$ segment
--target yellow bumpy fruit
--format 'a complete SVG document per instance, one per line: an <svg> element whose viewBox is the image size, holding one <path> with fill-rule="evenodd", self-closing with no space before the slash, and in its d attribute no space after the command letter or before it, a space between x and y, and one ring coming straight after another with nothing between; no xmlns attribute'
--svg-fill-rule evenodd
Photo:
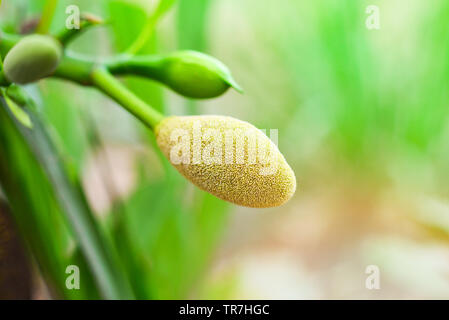
<svg viewBox="0 0 449 320"><path fill-rule="evenodd" d="M258 208L274 207L281 205L290 199L296 190L296 179L294 173L274 143L262 132L249 123L229 117L221 116L184 116L166 118L159 123L155 130L157 142L161 150L179 172L198 187L224 200L243 206Z"/></svg>
<svg viewBox="0 0 449 320"><path fill-rule="evenodd" d="M49 36L43 35L31 35L23 38L9 51L4 60L4 72L7 79L12 82L20 84L26 84L36 81L49 75L57 68L62 56L62 46L58 41Z"/></svg>

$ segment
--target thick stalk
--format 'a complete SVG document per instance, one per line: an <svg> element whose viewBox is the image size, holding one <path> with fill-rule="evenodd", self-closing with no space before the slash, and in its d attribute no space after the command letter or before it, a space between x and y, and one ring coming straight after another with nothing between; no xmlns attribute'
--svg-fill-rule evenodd
<svg viewBox="0 0 449 320"><path fill-rule="evenodd" d="M65 55L62 60L60 64L52 76L63 79L72 81L82 85L92 85L91 74L92 70L94 69L95 63L91 61L75 58Z"/></svg>
<svg viewBox="0 0 449 320"><path fill-rule="evenodd" d="M152 79L158 81L163 81L164 71L163 72L164 57L157 55L134 56L132 55L124 55L107 62L105 65L111 74L118 75L135 75L143 77L148 79Z"/></svg>
<svg viewBox="0 0 449 320"><path fill-rule="evenodd" d="M158 123L165 117L151 107L128 89L107 70L104 68L97 68L92 72L91 77L93 85L95 86L130 112L146 125L153 130Z"/></svg>

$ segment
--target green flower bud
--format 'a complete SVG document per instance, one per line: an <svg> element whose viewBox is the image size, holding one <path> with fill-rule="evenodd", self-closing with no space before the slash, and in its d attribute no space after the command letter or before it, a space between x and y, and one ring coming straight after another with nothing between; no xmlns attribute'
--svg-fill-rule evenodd
<svg viewBox="0 0 449 320"><path fill-rule="evenodd" d="M219 96L228 90L229 87L234 87L237 91L241 91L241 89L232 77L228 68L218 60L212 57L202 53L193 51L180 51L172 54L166 57L163 62L163 71L161 80L168 86L175 91L185 96L198 99L211 98Z"/></svg>
<svg viewBox="0 0 449 320"><path fill-rule="evenodd" d="M20 40L7 54L4 61L4 72L7 79L12 82L20 84L25 84L36 81L49 75L57 68L62 55L62 45L50 36L42 35L30 35Z"/></svg>
<svg viewBox="0 0 449 320"><path fill-rule="evenodd" d="M157 142L162 152L179 172L198 187L224 200L247 207L262 208L279 206L289 200L296 190L296 179L294 173L274 143L262 132L249 123L229 117L219 116L185 116L183 117L170 117L163 119L155 129ZM258 142L253 145L250 141Z"/></svg>
<svg viewBox="0 0 449 320"><path fill-rule="evenodd" d="M115 74L129 74L138 75L155 80L164 84L176 92L182 95L190 98L199 99L213 98L219 96L232 87L241 93L243 91L232 77L228 68L218 60L212 57L202 53L193 51L180 51L168 55L156 56L123 56L121 59L112 61L108 64L108 69Z"/></svg>

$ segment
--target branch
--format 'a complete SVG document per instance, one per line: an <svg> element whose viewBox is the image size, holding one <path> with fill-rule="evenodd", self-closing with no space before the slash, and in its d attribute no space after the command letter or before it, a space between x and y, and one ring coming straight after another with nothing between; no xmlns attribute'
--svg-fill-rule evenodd
<svg viewBox="0 0 449 320"><path fill-rule="evenodd" d="M86 13L81 14L79 29L69 29L65 28L56 35L56 37L65 47L69 43L92 27L93 27L105 24L104 20L92 14Z"/></svg>
<svg viewBox="0 0 449 320"><path fill-rule="evenodd" d="M91 75L93 85L99 89L126 109L151 129L154 130L155 126L163 119L163 115L158 112L128 89L105 68L99 67L94 70Z"/></svg>
<svg viewBox="0 0 449 320"><path fill-rule="evenodd" d="M144 56L122 55L108 61L99 62L88 58L65 51L62 59L54 73L50 76L75 82L82 85L95 87L117 102L135 116L147 126L152 129L163 119L162 115L124 86L113 75L138 75L148 79L152 79L164 84L176 92L189 98L204 99L218 97L232 87L238 91L243 92L233 78L228 68L218 60L203 53L192 51L181 51L166 55L148 55ZM4 36L0 41L0 54L6 54L15 40L5 41L9 38ZM75 34L66 34L63 39L70 39Z"/></svg>

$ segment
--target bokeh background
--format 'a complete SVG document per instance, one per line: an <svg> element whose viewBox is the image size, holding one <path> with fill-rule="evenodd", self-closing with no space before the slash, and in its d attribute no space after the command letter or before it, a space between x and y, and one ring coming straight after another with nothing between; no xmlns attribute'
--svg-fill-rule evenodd
<svg viewBox="0 0 449 320"><path fill-rule="evenodd" d="M233 206L199 190L180 176L155 148L153 135L120 107L94 90L57 80L46 80L26 88L37 103L73 174L79 176L91 207L106 229L118 215L130 244L120 258L138 286L139 297L158 299L391 299L449 299L449 27L449 2L445 0L179 0L159 22L151 38L141 53L169 52L180 49L194 49L213 55L228 65L246 92L242 95L232 91L217 99L199 102L188 100L149 80L125 78L127 86L149 103L166 114L221 114L245 120L261 128L279 130L279 148L297 175L298 189L293 199L282 207L267 209L253 209ZM60 0L52 27L54 32L64 27L66 6L73 4L107 19L110 24L89 31L71 46L71 50L101 59L124 51L135 39L158 1L146 0ZM41 15L44 0L3 0L0 16L3 29L17 32L30 20ZM377 265L380 271L380 290L368 290L365 285L368 265ZM380 10L380 30L370 30L365 25L368 5L377 5ZM32 298L50 298L43 276L35 271ZM69 240L54 250L55 257L73 250L73 243ZM59 223L48 227L58 230Z"/></svg>

